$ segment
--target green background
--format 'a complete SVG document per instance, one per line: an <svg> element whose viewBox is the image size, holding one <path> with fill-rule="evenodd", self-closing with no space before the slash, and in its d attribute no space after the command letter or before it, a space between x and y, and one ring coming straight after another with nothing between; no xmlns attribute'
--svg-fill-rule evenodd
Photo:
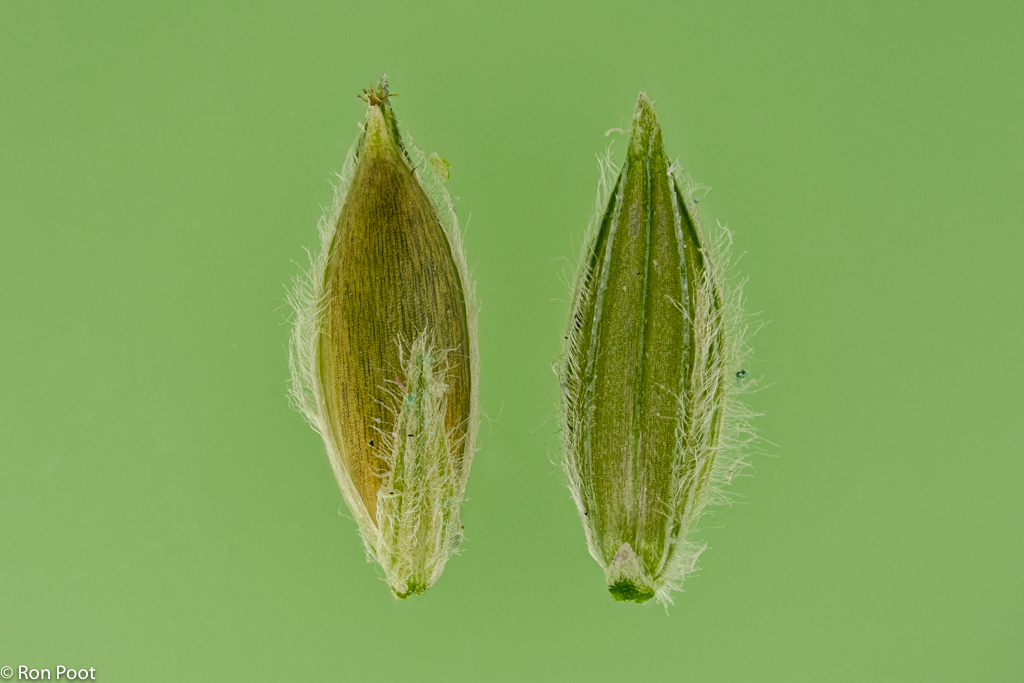
<svg viewBox="0 0 1024 683"><path fill-rule="evenodd" d="M1024 662L1022 571L1021 344L1024 159L1024 7L1018 3L851 2L427 3L382 1L355 3L3 3L0 49L0 665L96 667L98 681L611 681L615 680L898 681L1019 680ZM567 311L567 275L592 210L600 154L628 123L640 89L655 99L669 153L712 192L699 203L705 220L729 223L746 277L749 308L769 323L753 341L762 391L751 397L766 452L732 489L743 501L705 518L699 536L710 546L672 608L613 603L591 558L559 467L555 362ZM354 96L386 70L397 116L423 148L446 157L480 303L482 429L463 519L469 538L435 587L416 599L396 602L365 557L317 436L286 403L287 284L316 242L315 225L366 107Z"/></svg>

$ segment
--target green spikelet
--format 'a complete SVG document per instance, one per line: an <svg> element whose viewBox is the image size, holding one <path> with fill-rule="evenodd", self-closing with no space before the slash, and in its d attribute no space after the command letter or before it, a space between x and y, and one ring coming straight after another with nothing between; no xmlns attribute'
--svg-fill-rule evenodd
<svg viewBox="0 0 1024 683"><path fill-rule="evenodd" d="M739 287L727 288L723 274L729 232L723 229L718 244L707 244L690 205L689 185L664 153L659 122L646 95L639 95L625 162L612 187L603 181L596 220L584 245L561 370L565 467L592 555L604 569L610 592L616 600L644 602L653 597L667 603L704 548L686 540L705 506L743 465L740 447L748 434L745 409L733 397L742 386L736 375L745 349ZM601 175L614 178L614 167L605 159Z"/></svg>
<svg viewBox="0 0 1024 683"><path fill-rule="evenodd" d="M343 495L359 527L369 558L379 563L394 594L401 599L424 591L435 582L462 539L459 511L470 469L478 421L477 350L474 302L454 210L438 171L409 140L403 140L389 100L387 80L383 77L378 85L364 92L369 105L362 132L347 157L332 211L320 224L321 248L306 276L297 280L290 297L297 318L290 345L293 401L323 438Z"/></svg>

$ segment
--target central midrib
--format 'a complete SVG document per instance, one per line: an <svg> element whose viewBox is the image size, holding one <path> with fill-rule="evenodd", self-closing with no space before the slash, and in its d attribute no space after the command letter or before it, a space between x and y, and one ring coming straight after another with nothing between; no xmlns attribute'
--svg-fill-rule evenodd
<svg viewBox="0 0 1024 683"><path fill-rule="evenodd" d="M629 483L633 501L643 500L642 440L643 412L645 404L645 389L648 365L646 355L650 323L647 313L647 305L650 294L650 265L654 208L650 154L646 154L644 162L643 171L643 204L645 209L642 219L641 233L644 240L644 255L641 261L641 278L637 343L637 369L634 379L633 424L633 442L630 454L631 462L627 469L630 478ZM639 519L637 507L629 506L627 523L628 537L639 539Z"/></svg>

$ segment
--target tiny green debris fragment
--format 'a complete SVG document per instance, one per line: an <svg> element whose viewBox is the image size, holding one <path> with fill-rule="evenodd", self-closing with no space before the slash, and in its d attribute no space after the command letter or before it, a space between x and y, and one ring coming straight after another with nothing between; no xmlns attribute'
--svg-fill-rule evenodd
<svg viewBox="0 0 1024 683"><path fill-rule="evenodd" d="M441 157L435 152L429 156L429 162L432 168L443 181L447 181L450 174L450 169L449 162Z"/></svg>
<svg viewBox="0 0 1024 683"><path fill-rule="evenodd" d="M344 499L357 522L369 560L379 563L396 598L422 593L434 583L463 538L459 514L472 459L478 423L478 364L475 303L452 202L437 171L408 137L402 138L390 101L387 79L362 92L369 108L359 136L347 155L333 205L320 222L320 251L312 256L309 271L295 281L289 300L296 314L289 350L292 401L322 437Z"/></svg>

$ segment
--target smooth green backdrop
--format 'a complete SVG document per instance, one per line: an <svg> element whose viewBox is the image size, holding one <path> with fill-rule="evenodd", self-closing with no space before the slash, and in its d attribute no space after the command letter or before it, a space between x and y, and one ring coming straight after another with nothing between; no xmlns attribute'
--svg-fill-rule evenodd
<svg viewBox="0 0 1024 683"><path fill-rule="evenodd" d="M1021 339L1024 190L1024 4L932 2L381 2L3 3L0 26L0 665L93 667L104 681L1018 681L1024 666ZM770 322L753 341L763 391L751 397L767 452L733 489L743 500L704 519L700 535L710 546L672 608L613 603L591 558L559 467L555 362L568 307L565 280L592 210L600 151L624 143L610 128L627 126L640 89L655 99L669 153L713 191L699 203L705 220L729 223L746 277L749 308ZM386 70L397 115L424 150L446 157L479 297L484 422L463 516L469 541L426 595L398 603L364 556L318 438L286 403L287 282L297 273L365 106L354 95Z"/></svg>

